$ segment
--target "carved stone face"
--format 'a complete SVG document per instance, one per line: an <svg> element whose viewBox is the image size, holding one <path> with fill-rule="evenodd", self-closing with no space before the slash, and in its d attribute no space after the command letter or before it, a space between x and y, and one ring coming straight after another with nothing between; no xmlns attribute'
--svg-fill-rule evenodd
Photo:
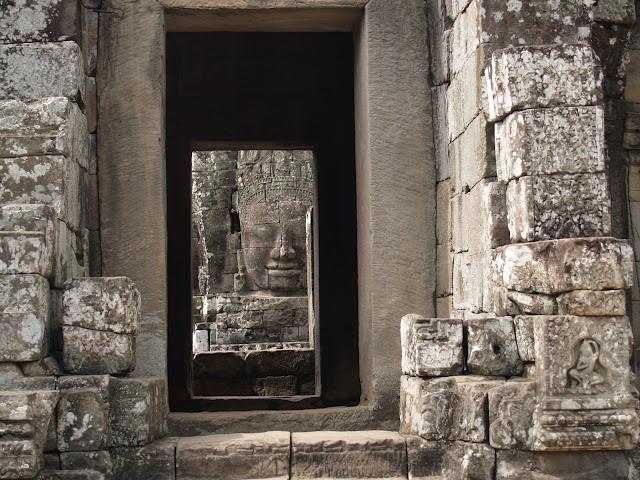
<svg viewBox="0 0 640 480"><path fill-rule="evenodd" d="M306 213L311 203L286 197L269 203L255 203L246 205L240 215L242 247L244 256L246 285L249 290L293 293L306 290Z"/></svg>

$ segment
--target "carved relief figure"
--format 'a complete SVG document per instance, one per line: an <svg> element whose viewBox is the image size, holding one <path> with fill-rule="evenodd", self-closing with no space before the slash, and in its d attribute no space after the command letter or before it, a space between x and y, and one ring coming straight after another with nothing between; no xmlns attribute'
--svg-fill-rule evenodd
<svg viewBox="0 0 640 480"><path fill-rule="evenodd" d="M601 348L598 342L591 338L585 338L578 341L574 348L574 358L573 367L567 371L567 388L575 392L584 393L591 393L602 392L607 386L607 368L602 364L601 353Z"/></svg>
<svg viewBox="0 0 640 480"><path fill-rule="evenodd" d="M311 164L306 152L282 151L261 151L257 159L240 170L238 178L238 208L240 219L242 254L245 263L240 272L244 277L244 285L247 290L280 295L306 295L306 213L313 203L313 176Z"/></svg>

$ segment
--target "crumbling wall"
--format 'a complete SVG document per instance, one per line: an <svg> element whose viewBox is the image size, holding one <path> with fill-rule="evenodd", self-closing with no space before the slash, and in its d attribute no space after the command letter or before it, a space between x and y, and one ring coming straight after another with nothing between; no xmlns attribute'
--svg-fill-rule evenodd
<svg viewBox="0 0 640 480"><path fill-rule="evenodd" d="M633 251L626 238L624 190L619 187L625 172L621 146L622 95L624 90L624 51L635 15L633 2L457 0L428 2L432 64L435 139L438 155L438 258L437 303L440 320L406 317L403 324L403 382L401 392L401 431L421 436L421 447L428 458L445 458L444 452L460 448L482 478L517 478L530 471L556 479L587 472L584 478L599 477L603 471L588 455L572 454L562 458L583 465L561 468L546 451L630 450L636 447L638 428L629 363L632 335L626 308L626 295L632 284ZM622 478L629 474L629 463L621 453L599 457L620 464ZM442 476L464 476L464 467L454 463L441 467Z"/></svg>
<svg viewBox="0 0 640 480"><path fill-rule="evenodd" d="M97 37L99 1L46 0L3 5L0 11L0 322L3 328L0 345L0 478L121 478L147 445L166 435L167 398L164 378L132 378L128 375L135 367L141 300L136 286L127 277L99 277L101 271L96 144L97 119L96 94ZM174 444L164 447L167 458L174 462Z"/></svg>

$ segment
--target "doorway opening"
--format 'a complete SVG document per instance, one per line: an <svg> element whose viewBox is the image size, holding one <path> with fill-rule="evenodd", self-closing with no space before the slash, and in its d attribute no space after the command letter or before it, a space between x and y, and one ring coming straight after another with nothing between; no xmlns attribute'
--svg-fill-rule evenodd
<svg viewBox="0 0 640 480"><path fill-rule="evenodd" d="M169 340L168 361L170 410L175 411L294 409L357 404L360 399L358 339L353 43L351 33L213 33L167 33L167 106L166 113ZM220 217L210 217L203 227L224 232L197 261L197 232L194 207L194 185L198 184L220 195ZM288 239L263 202L254 202L252 195L268 196L268 191L280 191L279 202L290 214ZM304 161L310 166L311 180L291 174L291 166L304 168ZM209 160L211 172L194 171L192 161ZM224 189L211 189L217 178L230 184ZM280 313L274 313L278 297L286 299ZM294 182L278 190L270 182ZM248 307L257 300L263 303L261 310ZM290 168L287 181L279 169ZM286 248L289 241L297 242L298 248ZM263 358L255 351L260 349L269 353Z"/></svg>

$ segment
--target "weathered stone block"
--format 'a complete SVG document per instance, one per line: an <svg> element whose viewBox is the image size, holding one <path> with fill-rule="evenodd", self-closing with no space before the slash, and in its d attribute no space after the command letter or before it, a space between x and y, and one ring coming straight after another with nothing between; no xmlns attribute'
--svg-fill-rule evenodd
<svg viewBox="0 0 640 480"><path fill-rule="evenodd" d="M508 222L512 241L536 241L556 238L593 237L610 235L611 229L611 213L607 174L592 174L537 176L530 176L510 181L507 187L506 201L508 209ZM571 198L570 203L566 198Z"/></svg>
<svg viewBox="0 0 640 480"><path fill-rule="evenodd" d="M342 432L322 432L293 433L291 437L291 479L328 478L343 478L347 479L360 478L383 478L402 479L407 478L407 464L405 439L395 432L377 431Z"/></svg>
<svg viewBox="0 0 640 480"><path fill-rule="evenodd" d="M634 23L636 17L635 6L634 2L630 0L610 0L606 2L598 2L594 7L593 17L595 21L608 24L621 24L630 25Z"/></svg>
<svg viewBox="0 0 640 480"><path fill-rule="evenodd" d="M41 155L61 155L74 160L84 168L88 168L89 149L86 119L76 104L64 97L50 97L43 99L26 102L15 100L0 100L0 157L36 156Z"/></svg>
<svg viewBox="0 0 640 480"><path fill-rule="evenodd" d="M63 375L63 371L57 360L53 357L49 356L37 361L29 362L25 362L20 364L23 374L28 377L53 376L59 376Z"/></svg>
<svg viewBox="0 0 640 480"><path fill-rule="evenodd" d="M17 364L13 363L4 362L0 364L0 387L4 388L3 386L12 382L17 379L22 377L23 375L21 368Z"/></svg>
<svg viewBox="0 0 640 480"><path fill-rule="evenodd" d="M496 462L496 480L578 480L587 479L610 480L626 480L634 478L630 466L626 460L623 452L573 452L551 453L531 452L515 450L498 450Z"/></svg>
<svg viewBox="0 0 640 480"><path fill-rule="evenodd" d="M99 471L82 469L84 470L44 470L38 473L37 480L105 480L105 476L101 473Z"/></svg>
<svg viewBox="0 0 640 480"><path fill-rule="evenodd" d="M583 107L564 107L540 109L531 109L511 114L502 122L496 124L495 128L497 172L499 179L504 182L521 177L535 175L592 173L605 172L604 129L604 112L602 107L592 106Z"/></svg>
<svg viewBox="0 0 640 480"><path fill-rule="evenodd" d="M193 332L193 349L194 353L201 352L208 352L210 347L209 336L209 330L197 330Z"/></svg>
<svg viewBox="0 0 640 480"><path fill-rule="evenodd" d="M500 316L513 316L525 314L528 315L549 315L557 313L557 306L555 297L548 295L510 291L503 287L494 285L493 291L495 310L496 314Z"/></svg>
<svg viewBox="0 0 640 480"><path fill-rule="evenodd" d="M0 477L10 479L31 479L36 475L40 467L40 452L35 444L34 440L14 440L6 441L0 440Z"/></svg>
<svg viewBox="0 0 640 480"><path fill-rule="evenodd" d="M602 101L602 73L598 65L598 61L592 49L587 46L566 45L562 46L539 46L511 47L496 51L492 56L491 65L485 75L487 99L486 112L490 121L498 121L514 111L532 108L566 106L585 106L597 104Z"/></svg>
<svg viewBox="0 0 640 480"><path fill-rule="evenodd" d="M498 317L500 318L472 319L466 321L468 332L468 344L467 365L470 373L482 375L501 375L510 376L522 374L523 365L518 353L513 319L509 317Z"/></svg>
<svg viewBox="0 0 640 480"><path fill-rule="evenodd" d="M514 318L514 322L518 352L522 361L527 362L535 362L535 351L534 328L535 314L534 316L528 315L519 315Z"/></svg>
<svg viewBox="0 0 640 480"><path fill-rule="evenodd" d="M581 290L575 290L558 296L558 313L562 315L566 314L570 315L587 316L624 316L626 313L626 295L624 290L607 290L603 291Z"/></svg>
<svg viewBox="0 0 640 480"><path fill-rule="evenodd" d="M554 240L523 244L516 244L498 248L494 263L495 281L511 290L532 293L556 294L574 290L597 290L626 289L632 285L633 271L633 249L627 241L610 238L583 238Z"/></svg>
<svg viewBox="0 0 640 480"><path fill-rule="evenodd" d="M40 359L46 352L45 340L49 319L49 282L40 275L0 275L0 320L3 326L3 332L0 336L0 362L26 362Z"/></svg>
<svg viewBox="0 0 640 480"><path fill-rule="evenodd" d="M83 5L80 14L80 20L82 29L81 44L83 55L84 73L91 77L95 76L97 67L98 47L98 34L99 14L96 10L88 8Z"/></svg>
<svg viewBox="0 0 640 480"><path fill-rule="evenodd" d="M140 478L151 478L155 480L175 480L176 466L176 462L175 458L176 454L177 438L167 438L142 447L125 447L115 448L111 450L111 454L113 461L113 480L128 480Z"/></svg>
<svg viewBox="0 0 640 480"><path fill-rule="evenodd" d="M449 158L453 166L453 192L458 193L466 189L473 188L481 179L496 176L496 165L494 153L493 126L486 122L484 115L477 115L462 134L449 145Z"/></svg>
<svg viewBox="0 0 640 480"><path fill-rule="evenodd" d="M62 452L72 451L79 452L104 450L110 447L111 441L109 422L109 410L99 390L94 388L82 388L84 389L62 390L57 410L57 438L58 450Z"/></svg>
<svg viewBox="0 0 640 480"><path fill-rule="evenodd" d="M453 272L453 307L457 310L467 310L473 313L483 312L486 276L484 274L488 258L487 254L476 254L474 255L465 252L454 255Z"/></svg>
<svg viewBox="0 0 640 480"><path fill-rule="evenodd" d="M61 41L76 38L79 32L78 11L79 4L71 0L30 0L22 3L4 4L0 12L0 43L47 42Z"/></svg>
<svg viewBox="0 0 640 480"><path fill-rule="evenodd" d="M17 45L0 45L0 64L4 67L0 72L0 98L9 99L30 99L59 96L68 98L73 100L82 98L84 91L84 75L81 49L77 43L68 41L56 43L32 43Z"/></svg>
<svg viewBox="0 0 640 480"><path fill-rule="evenodd" d="M631 393L629 358L631 354L632 336L629 321L626 317L583 317L559 316L537 316L534 326L536 359L538 374L538 394L541 398L536 417L533 450L582 450L630 449L637 443L639 432L638 418L636 412L637 402Z"/></svg>
<svg viewBox="0 0 640 480"><path fill-rule="evenodd" d="M135 355L136 339L135 335L113 333L113 332L93 330L81 327L63 325L62 330L62 359L63 367L66 372L77 374L118 374L132 371L135 367Z"/></svg>
<svg viewBox="0 0 640 480"><path fill-rule="evenodd" d="M486 435L488 424L485 415L487 408L487 392L505 381L500 378L468 375L427 380L414 377L402 376L401 381L400 433L418 435L428 440L460 440L472 442L488 441Z"/></svg>
<svg viewBox="0 0 640 480"><path fill-rule="evenodd" d="M92 470L102 473L106 478L111 479L113 471L113 462L109 451L85 451L81 452L64 452L60 454L61 468L64 470ZM131 476L128 478L134 479L139 477Z"/></svg>
<svg viewBox="0 0 640 480"><path fill-rule="evenodd" d="M482 89L480 79L484 65L484 49L478 48L469 57L459 73L452 77L450 84L447 90L447 122L449 133L448 137L450 142L459 136L480 112L482 108Z"/></svg>
<svg viewBox="0 0 640 480"><path fill-rule="evenodd" d="M0 274L11 274L26 273L39 274L49 279L53 278L56 247L56 214L50 206L42 205L8 205L0 207Z"/></svg>
<svg viewBox="0 0 640 480"><path fill-rule="evenodd" d="M0 159L0 204L47 204L52 206L57 214L58 218L66 222L76 232L81 227L80 168L74 161L62 156L35 156Z"/></svg>
<svg viewBox="0 0 640 480"><path fill-rule="evenodd" d="M481 443L455 442L446 451L443 469L443 479L484 480L493 480L495 473L495 460L496 454L493 448L486 444Z"/></svg>
<svg viewBox="0 0 640 480"><path fill-rule="evenodd" d="M409 435L405 437L407 448L408 479L427 479L432 480L441 479L442 472L445 461L445 454L450 445L448 442L426 440L418 436Z"/></svg>
<svg viewBox="0 0 640 480"><path fill-rule="evenodd" d="M536 382L530 381L510 381L498 387L488 391L489 432L490 446L500 449L527 449L531 446L534 410L536 406Z"/></svg>
<svg viewBox="0 0 640 480"><path fill-rule="evenodd" d="M401 321L402 369L404 374L409 375L431 377L455 375L461 373L464 365L463 346L463 334L462 321L454 319L426 319L414 313L403 317Z"/></svg>
<svg viewBox="0 0 640 480"><path fill-rule="evenodd" d="M254 479L280 479L285 480L289 479L290 451L291 445L289 432L266 432L264 433L242 434L212 435L195 437L183 437L178 439L176 455L176 469L177 477L184 480L203 479L213 479L240 480L249 478Z"/></svg>
<svg viewBox="0 0 640 480"><path fill-rule="evenodd" d="M0 441L0 478L18 479L23 478L27 479L34 478L41 466L42 454L45 442L48 426L50 422L53 410L58 400L58 393L54 391L2 391L0 395L0 423L3 427L2 437Z"/></svg>
<svg viewBox="0 0 640 480"><path fill-rule="evenodd" d="M483 183L482 200L482 221L483 231L482 244L485 249L492 249L509 243L509 234L507 210L506 197L506 186L499 182L492 182L488 181Z"/></svg>
<svg viewBox="0 0 640 480"><path fill-rule="evenodd" d="M111 406L110 415L113 442L113 446L140 446L148 444L166 435L168 407L166 403L165 378L147 377L149 378L112 378L110 384L110 402Z"/></svg>
<svg viewBox="0 0 640 480"><path fill-rule="evenodd" d="M141 303L140 293L132 280L127 277L90 277L72 279L65 283L63 297L63 324L116 333L137 334Z"/></svg>

